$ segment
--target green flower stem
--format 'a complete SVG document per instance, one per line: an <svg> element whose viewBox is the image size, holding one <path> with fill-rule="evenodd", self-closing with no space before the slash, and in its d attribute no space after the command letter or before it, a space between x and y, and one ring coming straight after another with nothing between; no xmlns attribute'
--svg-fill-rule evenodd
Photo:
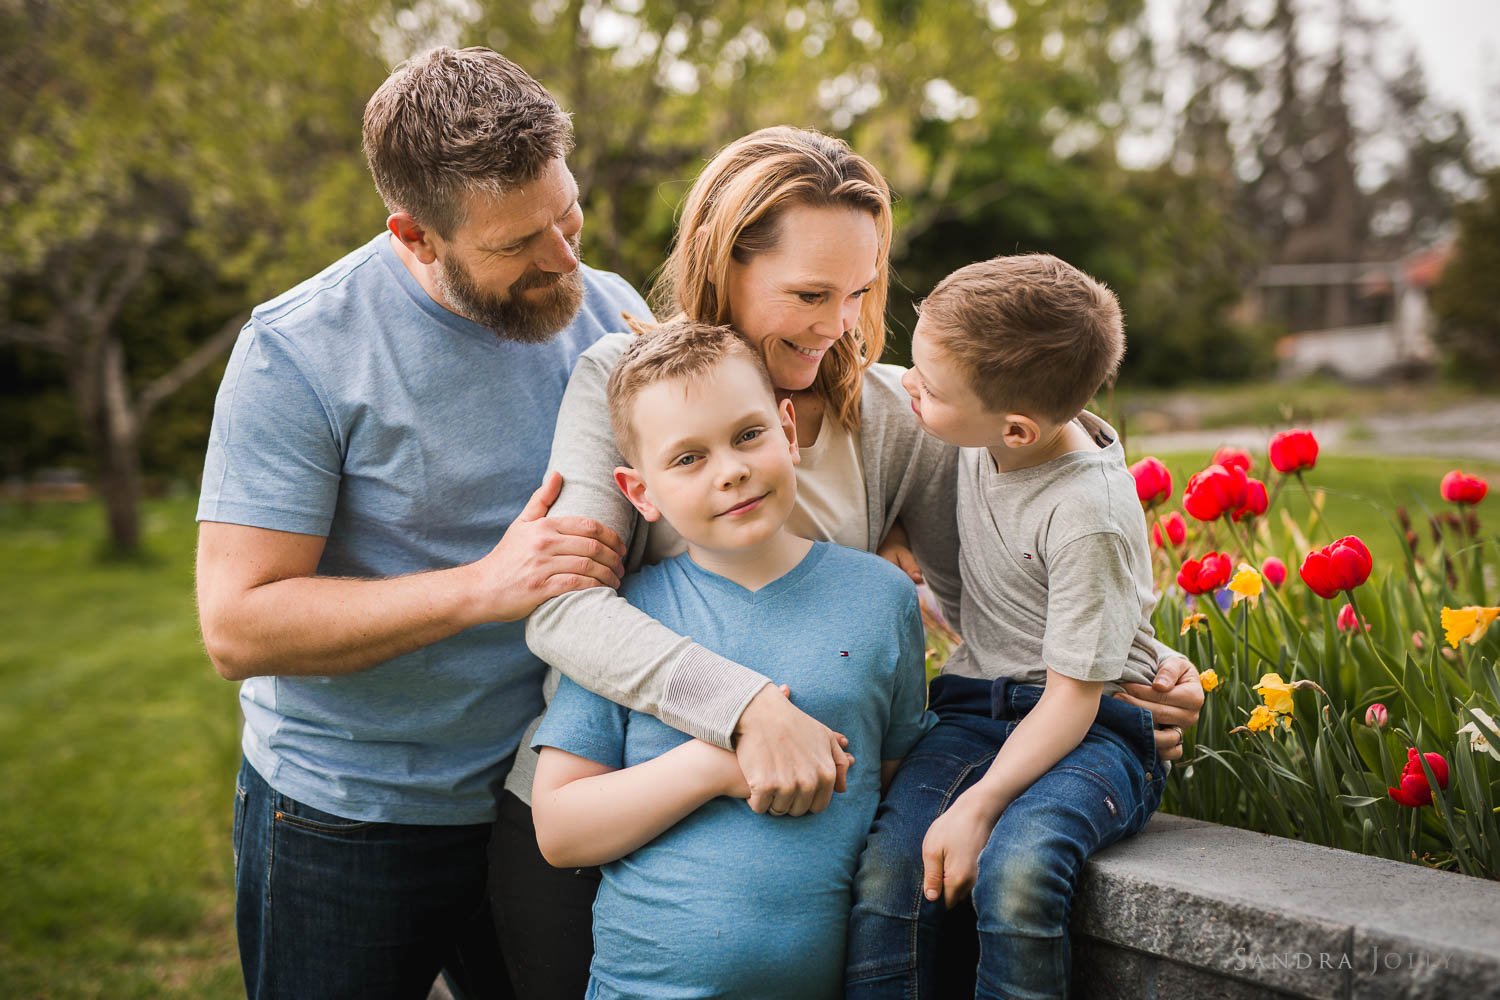
<svg viewBox="0 0 1500 1000"><path fill-rule="evenodd" d="M1403 681L1374 640L1370 631L1362 627L1368 620L1360 609L1354 595L1353 589L1344 592L1355 614L1357 624L1354 631L1363 635L1373 654L1408 704L1412 706L1413 702L1405 687Z"/></svg>
<svg viewBox="0 0 1500 1000"><path fill-rule="evenodd" d="M1207 598L1206 604L1212 608L1213 614L1233 633L1243 631L1245 645L1264 661L1270 663L1277 663L1277 658L1270 655L1249 640L1248 629L1236 629L1211 595L1198 595ZM1239 603L1247 603L1246 600Z"/></svg>
<svg viewBox="0 0 1500 1000"><path fill-rule="evenodd" d="M1310 510L1317 525L1321 527L1330 542L1334 540L1331 529L1327 524L1318 508L1311 491L1305 481L1302 472L1298 471L1295 475L1308 501Z"/></svg>

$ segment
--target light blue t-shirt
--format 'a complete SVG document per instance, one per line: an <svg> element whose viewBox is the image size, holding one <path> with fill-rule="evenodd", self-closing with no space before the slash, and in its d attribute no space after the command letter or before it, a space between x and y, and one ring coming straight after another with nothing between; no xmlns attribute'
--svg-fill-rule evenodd
<svg viewBox="0 0 1500 1000"><path fill-rule="evenodd" d="M742 800L720 798L708 803L647 845L606 866L594 909L595 954L588 997L738 997L754 1000L842 996L845 940L853 874L879 799L879 761L903 757L935 720L925 711L924 642L915 589L903 573L876 555L818 542L792 571L754 593L698 566L685 554L641 570L626 579L621 595L666 626L791 688L793 703L848 738L856 761L846 788L823 813L788 820L754 814ZM558 748L616 769L653 759L689 738L648 715L622 708L564 678L532 745Z"/></svg>
<svg viewBox="0 0 1500 1000"><path fill-rule="evenodd" d="M255 309L232 353L216 402L197 518L327 537L318 575L379 578L458 566L489 553L543 479L561 397L576 358L598 338L621 327L621 310L648 316L643 300L618 276L584 268L585 301L575 321L547 344L515 344L438 306L406 270L383 233L320 274ZM483 625L360 672L336 677L256 677L242 684L243 749L252 766L279 792L349 819L430 824L480 824L493 818L502 762L513 753L528 722L541 710L545 665L526 648L523 622Z"/></svg>

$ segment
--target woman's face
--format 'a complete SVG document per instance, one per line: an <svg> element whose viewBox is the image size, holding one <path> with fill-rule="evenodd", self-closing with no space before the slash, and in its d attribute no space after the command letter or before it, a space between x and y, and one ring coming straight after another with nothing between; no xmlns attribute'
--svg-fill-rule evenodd
<svg viewBox="0 0 1500 1000"><path fill-rule="evenodd" d="M730 262L728 296L731 325L762 353L774 384L782 390L802 390L812 385L825 352L857 324L863 299L876 280L879 264L879 244L874 218L867 213L844 207L794 206L782 214L777 250L752 257L747 263Z"/></svg>

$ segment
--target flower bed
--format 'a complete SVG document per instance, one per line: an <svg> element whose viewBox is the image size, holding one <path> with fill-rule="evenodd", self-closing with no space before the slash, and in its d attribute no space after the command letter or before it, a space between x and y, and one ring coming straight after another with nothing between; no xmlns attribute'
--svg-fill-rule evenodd
<svg viewBox="0 0 1500 1000"><path fill-rule="evenodd" d="M1403 509L1391 511L1391 527L1404 539L1403 560L1380 566L1360 538L1342 535L1324 518L1317 478L1318 441L1308 431L1290 430L1271 437L1262 480L1250 454L1225 448L1182 489L1183 514L1169 508L1174 486L1165 464L1148 457L1132 467L1152 530L1160 599L1153 620L1159 634L1176 644L1202 669L1206 699L1200 723L1186 734L1186 754L1169 783L1164 808L1170 812L1374 855L1500 880L1500 677L1495 665L1500 629L1489 630L1496 617L1497 538L1483 535L1477 509L1488 492L1483 480L1454 471L1442 480L1441 493L1452 509L1434 513L1420 535ZM1300 521L1290 516L1283 499L1293 491L1307 496L1309 515Z"/></svg>

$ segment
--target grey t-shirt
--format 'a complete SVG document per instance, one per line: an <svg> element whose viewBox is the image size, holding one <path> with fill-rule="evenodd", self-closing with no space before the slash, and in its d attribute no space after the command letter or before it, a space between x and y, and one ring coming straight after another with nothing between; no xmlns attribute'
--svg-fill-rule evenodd
<svg viewBox="0 0 1500 1000"><path fill-rule="evenodd" d="M1149 683L1156 671L1158 650L1150 620L1155 600L1145 520L1114 429L1086 412L1077 419L1099 448L1067 453L1041 465L1011 472L998 472L987 449L961 449L959 464L958 513L964 642L943 667L943 673L991 679L1006 677L1021 683L1044 683L1047 668L1080 680L1109 682L1107 691L1117 690L1120 680Z"/></svg>

